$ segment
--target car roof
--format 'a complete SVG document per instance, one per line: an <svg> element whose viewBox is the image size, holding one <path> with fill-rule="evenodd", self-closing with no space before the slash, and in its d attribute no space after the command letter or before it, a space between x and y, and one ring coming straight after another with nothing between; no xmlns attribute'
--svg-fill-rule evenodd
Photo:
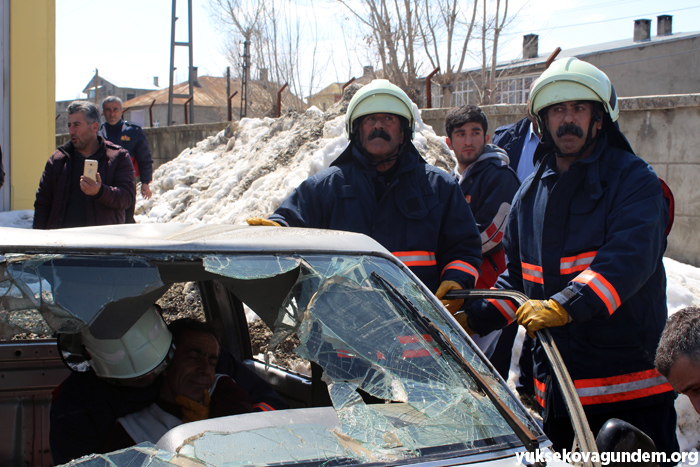
<svg viewBox="0 0 700 467"><path fill-rule="evenodd" d="M377 254L381 256L390 256L390 252L373 239L362 234L322 229L313 229L215 224L154 223L150 224L130 224L51 230L40 230L0 227L0 254L17 253L121 252L171 252L188 253L211 252L221 253L252 252L288 253L326 253Z"/></svg>

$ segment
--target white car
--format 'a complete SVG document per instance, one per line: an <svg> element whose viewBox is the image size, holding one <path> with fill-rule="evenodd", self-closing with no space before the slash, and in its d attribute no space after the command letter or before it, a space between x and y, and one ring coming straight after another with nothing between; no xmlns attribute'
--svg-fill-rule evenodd
<svg viewBox="0 0 700 467"><path fill-rule="evenodd" d="M134 323L143 304L153 303L175 284L197 284L206 319L222 330L222 346L269 383L292 409L243 414L176 426L155 444L142 444L116 453L90 455L70 462L76 466L192 465L319 466L375 464L390 465L521 465L525 453L547 455L547 465L568 465L552 459L548 438L458 324L409 269L375 241L363 235L324 230L217 225L150 224L42 231L2 228L1 331L5 339L21 333L35 333L47 338L0 342L3 420L12 432L0 442L0 456L12 465L51 465L47 439L49 393L67 374L51 336L75 334L88 325L117 334ZM245 310L255 312L272 330L271 348L295 334L300 341L295 353L310 363L311 376L277 366L253 354ZM9 386L7 375L16 374Z"/></svg>

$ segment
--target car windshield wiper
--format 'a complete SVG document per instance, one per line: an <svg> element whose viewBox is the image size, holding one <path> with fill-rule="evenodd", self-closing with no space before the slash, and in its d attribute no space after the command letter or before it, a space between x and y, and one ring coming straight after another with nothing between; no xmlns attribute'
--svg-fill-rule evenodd
<svg viewBox="0 0 700 467"><path fill-rule="evenodd" d="M375 271L371 275L371 280L389 295L404 310L408 317L421 325L434 341L439 345L473 378L477 385L488 397L501 415L523 444L527 450L534 453L539 446L537 438L532 432L511 410L487 383L484 379L453 345L449 339L430 319L423 315L413 303L399 290L383 277Z"/></svg>

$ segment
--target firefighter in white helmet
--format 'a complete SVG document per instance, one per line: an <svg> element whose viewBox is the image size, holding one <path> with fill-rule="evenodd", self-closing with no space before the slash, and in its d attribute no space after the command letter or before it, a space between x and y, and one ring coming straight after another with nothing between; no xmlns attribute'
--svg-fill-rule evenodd
<svg viewBox="0 0 700 467"><path fill-rule="evenodd" d="M345 121L345 134L350 143L331 166L302 182L268 219L250 218L249 224L275 225L332 229L363 233L373 238L398 257L441 299L450 289L472 289L479 275L481 260L481 241L474 219L457 183L449 174L426 163L412 142L416 124L415 107L403 90L386 80L377 79L356 91L348 106ZM442 300L453 315L461 308L463 300Z"/></svg>
<svg viewBox="0 0 700 467"><path fill-rule="evenodd" d="M89 367L72 373L58 389L51 408L50 445L54 464L62 464L87 454L112 451L145 441L155 442L169 429L185 422L255 411L265 411L288 407L261 378L225 352L220 352L216 329L213 325L188 318L179 319L166 326L157 306L149 306L143 314L122 336L114 338L96 337L87 326L73 340L79 342ZM222 370L223 374L216 372L217 364ZM220 356L225 361L219 365Z"/></svg>
<svg viewBox="0 0 700 467"><path fill-rule="evenodd" d="M495 287L522 291L531 299L519 308L509 301L483 302L467 311L468 326L481 335L515 320L531 334L548 327L558 346L595 434L610 417L625 420L650 435L659 451L671 453L679 450L675 434L676 416L673 405L675 395L670 385L654 368L654 353L667 316L663 259L670 216L670 204L659 178L645 161L636 156L616 123L619 113L616 93L608 77L595 66L574 58L557 59L535 82L529 100L530 113L537 118L543 137L534 157L539 160L535 174L524 182L514 199L503 242L506 250L507 268L497 281ZM543 413L544 429L558 450L572 448L573 433L569 416L543 350L538 341L534 355L535 394Z"/></svg>

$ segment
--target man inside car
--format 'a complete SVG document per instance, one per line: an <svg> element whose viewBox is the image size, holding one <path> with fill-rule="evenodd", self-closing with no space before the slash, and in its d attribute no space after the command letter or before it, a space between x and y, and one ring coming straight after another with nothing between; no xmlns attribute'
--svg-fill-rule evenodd
<svg viewBox="0 0 700 467"><path fill-rule="evenodd" d="M156 443L167 431L180 424L231 415L253 412L253 405L248 395L230 376L216 373L220 350L214 327L191 318L182 318L171 323L168 327L172 335L172 341L175 351L172 359L163 372L163 379L159 393L154 402L142 410L120 417L108 438L104 450L108 452L144 442Z"/></svg>
<svg viewBox="0 0 700 467"><path fill-rule="evenodd" d="M130 435L119 434L118 420L148 408L161 399L178 415L178 424L225 414L236 410L263 411L289 408L267 383L216 343L219 354L213 358L207 349L206 365L179 364L180 356L203 353L200 344L212 346L216 340L204 335L208 326L203 323L179 320L172 323L174 333L168 330L156 306L149 308L137 322L119 339L95 339L87 328L80 334L89 360L90 370L85 372L74 371L55 391L50 413L50 447L54 464L62 464L88 454L105 452L134 444ZM215 373L223 373L230 376L219 391L224 387L232 391L231 382L244 392L235 391L233 395L243 400L242 406L237 399L231 407L219 401L219 396L210 399L208 407L200 384L209 385L212 362L215 366ZM187 334L203 337L191 353L190 344L182 344L179 352L170 344L179 342L182 335L187 339ZM103 357L119 353L125 356L121 361ZM184 395L177 412L171 404L178 404L177 395ZM181 386L178 380L197 380L194 385L188 383ZM175 362L170 372L165 370Z"/></svg>

